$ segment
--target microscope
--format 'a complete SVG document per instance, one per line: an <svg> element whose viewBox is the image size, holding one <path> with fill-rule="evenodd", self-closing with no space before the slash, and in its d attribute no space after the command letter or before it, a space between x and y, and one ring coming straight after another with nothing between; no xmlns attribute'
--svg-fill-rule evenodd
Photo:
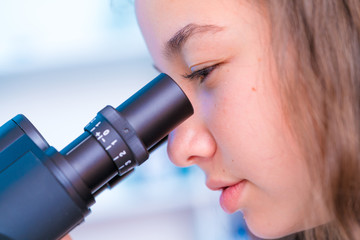
<svg viewBox="0 0 360 240"><path fill-rule="evenodd" d="M0 127L0 240L47 240L60 239L81 223L90 212L90 208L95 202L95 197L107 188L111 188L121 181L124 177L132 173L134 169L148 159L150 152L167 136L169 132L194 113L193 108L187 97L177 84L167 75L162 73L116 108L106 106L85 126L84 131L81 135L60 151L49 145L38 131L24 115L18 115Z"/></svg>

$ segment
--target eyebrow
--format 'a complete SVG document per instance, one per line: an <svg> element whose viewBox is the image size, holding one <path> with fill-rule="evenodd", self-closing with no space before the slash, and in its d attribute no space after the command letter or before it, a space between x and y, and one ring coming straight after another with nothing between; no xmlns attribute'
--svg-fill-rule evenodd
<svg viewBox="0 0 360 240"><path fill-rule="evenodd" d="M199 25L191 23L182 28L178 31L166 42L165 47L165 56L169 57L176 53L180 52L182 48L188 39L193 36L197 34L201 34L210 32L211 33L215 33L224 29L222 27L215 25Z"/></svg>

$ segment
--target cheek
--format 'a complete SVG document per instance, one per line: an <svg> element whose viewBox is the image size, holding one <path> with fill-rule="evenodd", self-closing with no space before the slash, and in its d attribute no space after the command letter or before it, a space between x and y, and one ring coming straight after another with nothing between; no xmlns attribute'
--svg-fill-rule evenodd
<svg viewBox="0 0 360 240"><path fill-rule="evenodd" d="M217 142L218 154L224 167L229 175L247 179L250 184L247 194L248 200L245 209L248 209L250 223L256 228L276 225L278 229L290 229L290 225L286 225L286 220L292 226L302 221L310 198L311 186L306 165L301 155L296 142L292 137L282 115L275 93L271 92L270 88L259 81L255 73L252 78L249 71L238 78L222 82L221 86L211 91L203 91L201 97L203 99L201 107L203 118ZM288 221L291 217L295 221ZM226 75L221 77L226 80ZM235 77L234 73L230 76Z"/></svg>
<svg viewBox="0 0 360 240"><path fill-rule="evenodd" d="M238 160L259 159L257 158L270 159L279 154L279 147L284 145L283 141L280 143L284 135L283 130L283 125L279 110L274 99L263 84L258 79L258 75L253 73L254 69L242 69L241 72L225 72L218 78L224 80L219 83L217 87L209 91L204 91L200 97L202 101L201 107L203 116L218 143L218 147L223 150L223 154L231 153L231 158Z"/></svg>
<svg viewBox="0 0 360 240"><path fill-rule="evenodd" d="M248 203L244 209L244 215L248 226L253 233L260 237L269 238L276 238L306 229L309 224L305 221L319 209L314 208L314 202L311 194L313 191L312 187L307 183L307 179L302 176L293 172L292 174L284 174L280 177L282 181L278 181L271 176L266 176L267 183L260 186L253 185L248 189L247 196Z"/></svg>

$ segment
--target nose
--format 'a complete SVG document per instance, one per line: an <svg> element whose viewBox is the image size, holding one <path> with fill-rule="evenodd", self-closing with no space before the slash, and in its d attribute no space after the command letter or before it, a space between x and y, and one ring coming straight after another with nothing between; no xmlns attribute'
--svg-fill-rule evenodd
<svg viewBox="0 0 360 240"><path fill-rule="evenodd" d="M168 143L167 149L170 160L176 165L182 167L187 167L191 165L196 164L205 159L211 159L216 151L216 144L215 140L207 126L201 117L195 110L194 115L187 120L179 126L169 134Z"/></svg>

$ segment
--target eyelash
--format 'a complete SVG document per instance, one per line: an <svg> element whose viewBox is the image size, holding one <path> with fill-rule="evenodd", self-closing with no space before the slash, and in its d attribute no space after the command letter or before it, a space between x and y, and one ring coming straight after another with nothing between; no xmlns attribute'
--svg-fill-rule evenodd
<svg viewBox="0 0 360 240"><path fill-rule="evenodd" d="M182 77L189 79L194 80L192 79L200 80L201 83L205 81L208 76L212 73L212 71L216 69L220 64L215 64L215 65L207 67L204 68L196 71L189 74L182 75L184 76Z"/></svg>

